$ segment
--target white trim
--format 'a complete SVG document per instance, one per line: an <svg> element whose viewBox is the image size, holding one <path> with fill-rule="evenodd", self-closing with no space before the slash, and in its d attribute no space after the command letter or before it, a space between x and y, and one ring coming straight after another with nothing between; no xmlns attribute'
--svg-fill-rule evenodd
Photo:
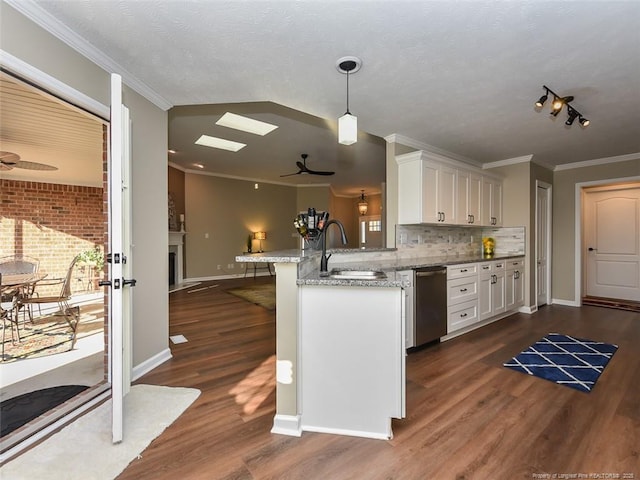
<svg viewBox="0 0 640 480"><path fill-rule="evenodd" d="M537 305L533 305L535 306L523 306L518 309L519 314L520 313L527 314L532 314L538 311L538 309Z"/></svg>
<svg viewBox="0 0 640 480"><path fill-rule="evenodd" d="M492 162L484 163L482 166L483 169L487 169L505 166L517 164L522 163L527 163L531 161L533 157L533 154L528 154L528 155L501 160Z"/></svg>
<svg viewBox="0 0 640 480"><path fill-rule="evenodd" d="M132 370L131 377L132 381L136 380L145 374L151 371L163 363L171 359L172 355L170 349L166 347L166 349L153 356L149 358L143 362L135 366Z"/></svg>
<svg viewBox="0 0 640 480"><path fill-rule="evenodd" d="M627 177L597 180L593 181L579 182L575 184L574 227L575 242L574 243L575 256L574 261L575 265L574 272L574 295L573 306L581 306L583 281L582 274L582 248L582 231L583 189L587 187L596 186L612 185L620 183L633 182L640 181L640 176L635 176L631 177Z"/></svg>
<svg viewBox="0 0 640 480"><path fill-rule="evenodd" d="M579 307L581 306L581 302L576 302L572 300L568 300L552 298L552 304L557 305L569 306L574 307Z"/></svg>
<svg viewBox="0 0 640 480"><path fill-rule="evenodd" d="M65 84L53 77L5 51L0 49L0 64L8 70L21 77L27 79L42 88L69 102L73 105L80 107L102 118L103 120L108 121L110 114L110 108L79 91Z"/></svg>
<svg viewBox="0 0 640 480"><path fill-rule="evenodd" d="M481 168L483 163L445 150L410 138L399 134L392 134L384 137L384 138L387 143L398 143L402 145L424 151L428 153L437 155L452 159Z"/></svg>
<svg viewBox="0 0 640 480"><path fill-rule="evenodd" d="M168 110L174 105L146 84L137 78L114 60L92 45L85 39L72 30L32 0L2 0L26 17L85 57L108 72L119 73L125 84L154 104L162 110Z"/></svg>
<svg viewBox="0 0 640 480"><path fill-rule="evenodd" d="M355 430L336 428L320 427L316 426L302 425L302 431L333 434L338 435L359 437L383 440L388 440L394 437L391 430L391 425L389 425L389 433L385 434L377 432L372 432ZM389 419L389 424L391 423L391 419Z"/></svg>
<svg viewBox="0 0 640 480"><path fill-rule="evenodd" d="M640 152L635 153L611 157L602 158L570 163L568 164L557 165L554 169L554 171L559 171L580 168L588 167L607 164L614 163L622 162L632 160L640 159Z"/></svg>
<svg viewBox="0 0 640 480"><path fill-rule="evenodd" d="M5 451L0 454L0 465L4 465L9 460L38 443L67 425L93 407L106 401L110 396L110 390L108 390L93 398L87 402L76 408L60 419L35 433L31 436L23 440L13 447Z"/></svg>
<svg viewBox="0 0 640 480"><path fill-rule="evenodd" d="M553 194L552 185L537 179L535 183L536 191L535 201L536 203L534 225L534 232L535 238L537 241L538 208L538 187L546 189L547 205L546 246L547 244L546 253L547 262L546 275L546 279L547 293L545 303L549 305L551 301L552 283L552 238L553 240L552 229L553 221L552 216L553 212L552 205ZM534 262L535 299L533 303L538 307L538 249L536 240L535 247L535 251L533 252Z"/></svg>
<svg viewBox="0 0 640 480"><path fill-rule="evenodd" d="M301 419L300 415L293 415L275 414L274 419L273 426L271 430L271 433L300 437L302 433L301 424Z"/></svg>

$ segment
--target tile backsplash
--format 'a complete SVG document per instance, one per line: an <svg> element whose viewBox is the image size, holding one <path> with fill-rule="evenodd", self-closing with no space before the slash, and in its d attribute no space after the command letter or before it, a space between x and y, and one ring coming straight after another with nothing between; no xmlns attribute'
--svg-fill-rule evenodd
<svg viewBox="0 0 640 480"><path fill-rule="evenodd" d="M411 249L424 256L439 256L455 254L466 255L482 254L482 237L491 237L495 238L495 255L525 255L525 227L477 227L432 225L424 224L422 225L396 225L396 248L400 250Z"/></svg>

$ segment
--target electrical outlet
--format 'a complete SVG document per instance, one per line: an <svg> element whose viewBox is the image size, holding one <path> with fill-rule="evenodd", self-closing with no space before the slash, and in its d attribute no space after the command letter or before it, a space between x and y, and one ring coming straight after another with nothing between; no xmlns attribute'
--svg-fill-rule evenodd
<svg viewBox="0 0 640 480"><path fill-rule="evenodd" d="M221 265L217 265L217 270L221 270Z"/></svg>
<svg viewBox="0 0 640 480"><path fill-rule="evenodd" d="M204 235L205 239L208 239L209 237L209 233L205 233Z"/></svg>
<svg viewBox="0 0 640 480"><path fill-rule="evenodd" d="M233 269L234 268L234 264L233 263L229 263L231 264L228 264L227 268L229 269Z"/></svg>

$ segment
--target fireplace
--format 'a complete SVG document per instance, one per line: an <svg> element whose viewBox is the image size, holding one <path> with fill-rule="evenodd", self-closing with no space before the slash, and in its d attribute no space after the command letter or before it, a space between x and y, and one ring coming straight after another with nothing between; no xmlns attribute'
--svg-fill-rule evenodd
<svg viewBox="0 0 640 480"><path fill-rule="evenodd" d="M173 278L173 285L181 285L184 281L183 258L183 254L184 238L185 232L169 231L169 282L171 285ZM173 275L171 275L171 253L174 260L173 265Z"/></svg>

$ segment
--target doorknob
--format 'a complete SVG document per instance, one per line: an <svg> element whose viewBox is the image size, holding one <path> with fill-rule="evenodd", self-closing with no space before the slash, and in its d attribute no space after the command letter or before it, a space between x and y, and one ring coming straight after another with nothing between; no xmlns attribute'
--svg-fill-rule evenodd
<svg viewBox="0 0 640 480"><path fill-rule="evenodd" d="M588 251L596 251L598 250L592 247L590 247L589 246Z"/></svg>
<svg viewBox="0 0 640 480"><path fill-rule="evenodd" d="M131 287L135 287L137 282L137 280L136 279L132 279L128 280L127 279L123 279L123 286L130 285Z"/></svg>

